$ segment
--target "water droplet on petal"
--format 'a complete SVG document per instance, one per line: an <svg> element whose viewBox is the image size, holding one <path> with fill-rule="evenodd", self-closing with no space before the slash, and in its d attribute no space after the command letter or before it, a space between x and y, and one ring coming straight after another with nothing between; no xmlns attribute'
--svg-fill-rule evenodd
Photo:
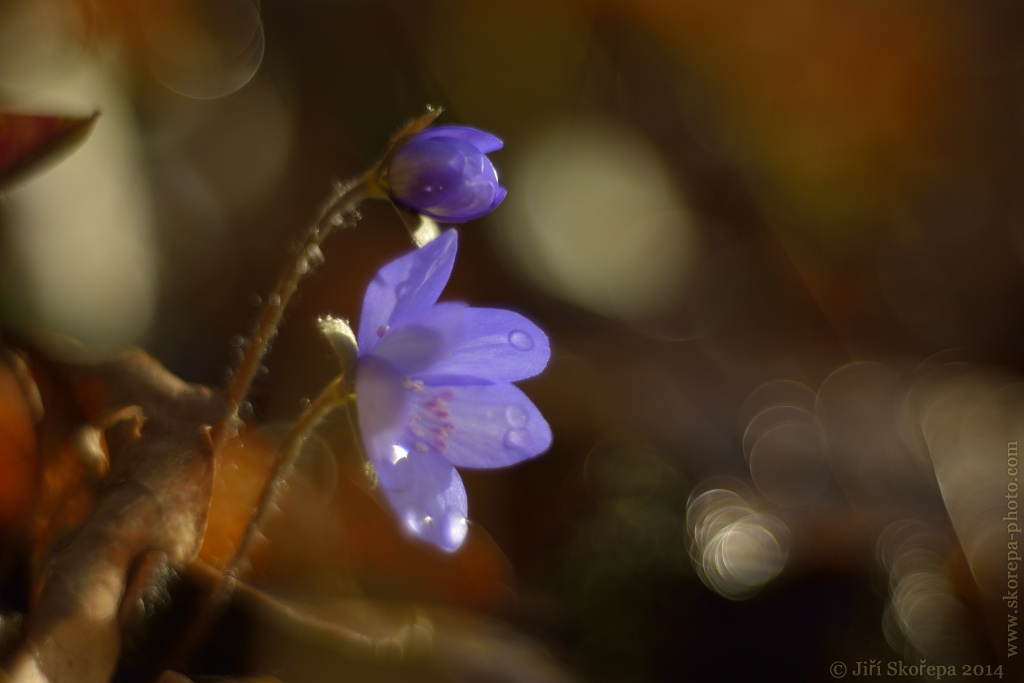
<svg viewBox="0 0 1024 683"><path fill-rule="evenodd" d="M528 351L534 348L535 342L531 335L521 330L512 330L508 336L508 343L514 348L520 351Z"/></svg>
<svg viewBox="0 0 1024 683"><path fill-rule="evenodd" d="M409 450L395 443L392 447L392 452L389 456L392 464L396 464L401 460L408 458Z"/></svg>
<svg viewBox="0 0 1024 683"><path fill-rule="evenodd" d="M408 528L415 533L419 534L423 534L433 521L432 517L421 510L415 509L409 509L405 515L405 522Z"/></svg>
<svg viewBox="0 0 1024 683"><path fill-rule="evenodd" d="M510 426L517 429L521 429L526 425L528 418L526 411L521 406L513 405L506 408L506 418Z"/></svg>
<svg viewBox="0 0 1024 683"><path fill-rule="evenodd" d="M457 516L453 518L449 518L448 522L447 535L452 546L460 546L467 534L469 525L468 521L465 517Z"/></svg>
<svg viewBox="0 0 1024 683"><path fill-rule="evenodd" d="M516 450L527 450L529 442L530 433L524 429L510 429L505 435L503 442L505 447Z"/></svg>
<svg viewBox="0 0 1024 683"><path fill-rule="evenodd" d="M381 324L378 328L376 332L378 337L383 337L387 333L390 328L390 326L386 324Z"/></svg>
<svg viewBox="0 0 1024 683"><path fill-rule="evenodd" d="M397 446L401 450L396 451L394 445L390 453L383 454L385 458L383 462L378 462L378 472L387 489L392 492L408 491L417 484L417 476L408 456L411 451L403 446ZM404 450L406 457L396 458L395 456Z"/></svg>

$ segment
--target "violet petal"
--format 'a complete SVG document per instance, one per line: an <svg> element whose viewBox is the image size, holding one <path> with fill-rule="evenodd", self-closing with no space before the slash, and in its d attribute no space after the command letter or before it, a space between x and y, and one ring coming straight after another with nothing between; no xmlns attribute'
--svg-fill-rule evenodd
<svg viewBox="0 0 1024 683"><path fill-rule="evenodd" d="M510 383L493 385L427 386L417 389L408 419L406 434L400 439L403 446L413 452L437 452L455 466L477 468L494 468L512 465L540 454L550 447L552 436L550 427L537 408L523 392Z"/></svg>
<svg viewBox="0 0 1024 683"><path fill-rule="evenodd" d="M489 153L503 148L503 141L494 135L472 127L455 125L429 127L416 136L423 139L442 138L455 139L468 143L483 153Z"/></svg>
<svg viewBox="0 0 1024 683"><path fill-rule="evenodd" d="M384 360L370 356L359 359L355 381L356 404L360 433L368 451L388 450L408 421L411 406L408 400L405 375Z"/></svg>
<svg viewBox="0 0 1024 683"><path fill-rule="evenodd" d="M460 303L441 303L395 320L392 329L383 336L372 351L373 356L388 362L406 377L415 376L431 370L434 366L445 361L464 337L468 314L472 310Z"/></svg>
<svg viewBox="0 0 1024 683"><path fill-rule="evenodd" d="M364 298L358 334L359 352L361 356L369 353L397 318L428 308L435 303L446 285L452 270L457 249L457 232L448 229L432 242L397 259L381 268L368 287Z"/></svg>
<svg viewBox="0 0 1024 683"><path fill-rule="evenodd" d="M373 460L381 486L389 502L402 522L405 529L414 535L450 552L460 547L468 531L468 503L465 488L453 465L434 452L407 452L396 444L391 452Z"/></svg>
<svg viewBox="0 0 1024 683"><path fill-rule="evenodd" d="M518 313L501 309L467 308L464 312L457 342L449 346L428 369L416 376L427 384L470 384L512 382L534 376L545 368L550 356L549 339L539 327Z"/></svg>

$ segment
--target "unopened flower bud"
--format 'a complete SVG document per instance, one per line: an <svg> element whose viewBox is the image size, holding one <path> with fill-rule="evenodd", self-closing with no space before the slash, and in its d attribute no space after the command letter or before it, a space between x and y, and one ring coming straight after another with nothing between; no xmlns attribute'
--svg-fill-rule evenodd
<svg viewBox="0 0 1024 683"><path fill-rule="evenodd" d="M392 154L383 173L383 187L395 203L444 223L463 223L483 216L498 206L506 195L506 190L500 186L495 168L486 155L504 146L500 139L486 132L466 126L438 126L426 129L414 135Z"/></svg>

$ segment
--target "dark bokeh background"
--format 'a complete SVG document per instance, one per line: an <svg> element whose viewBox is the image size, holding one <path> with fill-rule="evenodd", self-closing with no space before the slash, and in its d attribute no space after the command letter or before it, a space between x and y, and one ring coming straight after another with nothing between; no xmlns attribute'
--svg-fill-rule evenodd
<svg viewBox="0 0 1024 683"><path fill-rule="evenodd" d="M1007 666L1007 458L1023 431L1024 185L1024 9L1018 3L917 1L463 0L153 0L0 2L0 92L10 109L104 113L92 138L71 159L8 195L2 208L2 307L7 323L51 326L99 347L138 342L186 380L223 385L234 347L334 177L354 176L374 161L395 129L430 103L446 107L442 120L494 130L507 146L494 156L510 195L497 212L461 229L459 258L447 297L522 311L550 332L554 353L547 373L523 384L554 427L555 443L548 455L510 471L465 473L475 527L463 558L440 557L391 533L336 531L324 512L361 514L348 503L296 501L285 513L295 528L267 550L261 576L274 590L327 600L349 595L451 604L496 618L545 647L575 676L592 681L827 680L830 663L866 660ZM313 322L324 312L355 318L366 281L382 263L408 248L408 237L392 209L370 204L357 231L335 236L290 313L251 403L254 423L285 424L337 369ZM268 644L248 644L237 657L253 670L288 659ZM346 439L332 438L342 481L358 479Z"/></svg>

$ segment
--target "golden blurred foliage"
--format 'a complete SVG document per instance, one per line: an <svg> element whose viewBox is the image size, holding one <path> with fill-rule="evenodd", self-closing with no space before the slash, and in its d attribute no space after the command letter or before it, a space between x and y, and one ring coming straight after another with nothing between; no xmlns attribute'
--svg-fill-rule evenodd
<svg viewBox="0 0 1024 683"><path fill-rule="evenodd" d="M631 18L662 39L707 91L717 125L747 165L748 178L769 214L784 223L780 229L796 229L817 248L847 249L875 240L879 214L886 213L895 186L931 180L935 174L953 172L955 159L943 158L937 147L949 134L958 114L957 99L967 84L961 72L969 39L961 30L966 20L954 7L932 3L824 3L813 0L785 0L774 3L624 0L596 4Z"/></svg>

